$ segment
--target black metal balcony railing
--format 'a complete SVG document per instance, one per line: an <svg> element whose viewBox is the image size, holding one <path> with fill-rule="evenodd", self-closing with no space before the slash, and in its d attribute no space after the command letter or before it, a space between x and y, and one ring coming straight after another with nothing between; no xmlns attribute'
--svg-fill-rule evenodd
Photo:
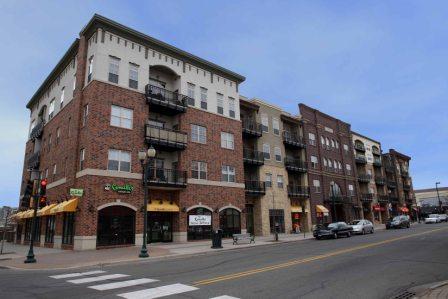
<svg viewBox="0 0 448 299"><path fill-rule="evenodd" d="M378 195L378 202L385 203L389 202L389 196L387 195Z"/></svg>
<svg viewBox="0 0 448 299"><path fill-rule="evenodd" d="M374 147L373 146L372 151L373 155L381 155L381 153L379 149Z"/></svg>
<svg viewBox="0 0 448 299"><path fill-rule="evenodd" d="M362 174L358 175L358 181L362 183L369 183L372 178L372 176L368 174Z"/></svg>
<svg viewBox="0 0 448 299"><path fill-rule="evenodd" d="M395 195L389 195L389 202L394 203L398 203L399 201L398 197Z"/></svg>
<svg viewBox="0 0 448 299"><path fill-rule="evenodd" d="M361 196L361 201L366 202L372 202L374 198L374 194L370 193L362 193Z"/></svg>
<svg viewBox="0 0 448 299"><path fill-rule="evenodd" d="M37 169L39 168L40 160L40 151L37 152L32 154L28 157L27 162L27 168L30 169Z"/></svg>
<svg viewBox="0 0 448 299"><path fill-rule="evenodd" d="M404 177L408 177L409 176L409 172L406 170L401 169L401 176Z"/></svg>
<svg viewBox="0 0 448 299"><path fill-rule="evenodd" d="M259 151L254 150L247 148L243 148L243 162L249 164L259 165L263 165L264 163L264 153Z"/></svg>
<svg viewBox="0 0 448 299"><path fill-rule="evenodd" d="M349 197L341 195L336 195L334 196L330 196L324 199L324 202L330 204L330 205L334 203L335 204L347 204L352 202L351 197Z"/></svg>
<svg viewBox="0 0 448 299"><path fill-rule="evenodd" d="M246 194L248 194L258 196L263 195L266 193L266 189L265 182L260 181L246 180L245 183L245 190Z"/></svg>
<svg viewBox="0 0 448 299"><path fill-rule="evenodd" d="M306 148L306 141L296 133L294 133L287 131L283 131L283 140L284 144L292 147L299 148Z"/></svg>
<svg viewBox="0 0 448 299"><path fill-rule="evenodd" d="M288 196L291 197L300 197L305 198L309 197L309 190L310 190L308 186L289 185L287 186Z"/></svg>
<svg viewBox="0 0 448 299"><path fill-rule="evenodd" d="M284 160L285 168L290 171L299 172L307 172L307 163L298 159L291 158L289 157L285 157Z"/></svg>
<svg viewBox="0 0 448 299"><path fill-rule="evenodd" d="M259 137L262 136L262 126L261 124L251 120L243 120L242 123L242 132L247 136Z"/></svg>
<svg viewBox="0 0 448 299"><path fill-rule="evenodd" d="M407 191L410 190L411 187L410 184L403 184L403 189Z"/></svg>
<svg viewBox="0 0 448 299"><path fill-rule="evenodd" d="M190 98L188 96L175 92L170 91L153 85L148 84L145 88L145 93L147 102L151 107L153 111L169 115L174 115L186 112L187 106Z"/></svg>
<svg viewBox="0 0 448 299"><path fill-rule="evenodd" d="M377 167L382 167L382 164L381 159L377 158L374 158L373 165Z"/></svg>
<svg viewBox="0 0 448 299"><path fill-rule="evenodd" d="M30 140L34 140L41 137L43 132L44 124L45 126L45 121L39 121L35 127L31 130L30 135Z"/></svg>
<svg viewBox="0 0 448 299"><path fill-rule="evenodd" d="M356 150L360 151L365 152L365 148L363 144L357 143L355 143L354 146L355 150Z"/></svg>
<svg viewBox="0 0 448 299"><path fill-rule="evenodd" d="M375 179L375 183L378 185L384 186L386 183L386 179L383 177L376 177Z"/></svg>
<svg viewBox="0 0 448 299"><path fill-rule="evenodd" d="M394 173L394 167L390 165L386 165L385 167L385 171L389 173Z"/></svg>
<svg viewBox="0 0 448 299"><path fill-rule="evenodd" d="M390 188L396 188L397 186L396 182L394 181L388 180L387 182L387 186Z"/></svg>
<svg viewBox="0 0 448 299"><path fill-rule="evenodd" d="M170 187L185 188L187 185L187 172L182 170L159 168L149 167L146 174L146 178L148 186Z"/></svg>
<svg viewBox="0 0 448 299"><path fill-rule="evenodd" d="M180 131L162 128L150 125L145 125L145 135L147 143L155 146L156 147L160 147L166 150L172 150L185 149L187 145L187 133Z"/></svg>
<svg viewBox="0 0 448 299"><path fill-rule="evenodd" d="M362 155L356 155L355 158L355 162L359 164L366 164L367 160L366 162L366 157Z"/></svg>

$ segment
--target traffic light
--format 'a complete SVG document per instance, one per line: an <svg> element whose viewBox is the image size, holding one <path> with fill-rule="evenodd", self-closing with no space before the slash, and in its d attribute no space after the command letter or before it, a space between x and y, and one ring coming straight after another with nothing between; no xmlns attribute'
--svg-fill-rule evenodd
<svg viewBox="0 0 448 299"><path fill-rule="evenodd" d="M40 186L40 195L41 197L45 197L46 192L47 180L48 179L43 179L42 181L41 179Z"/></svg>
<svg viewBox="0 0 448 299"><path fill-rule="evenodd" d="M33 188L33 182L32 180L28 180L26 184L24 194L24 198L30 198L32 194Z"/></svg>
<svg viewBox="0 0 448 299"><path fill-rule="evenodd" d="M42 208L46 206L47 204L47 197L45 196L41 196L39 199L39 208Z"/></svg>

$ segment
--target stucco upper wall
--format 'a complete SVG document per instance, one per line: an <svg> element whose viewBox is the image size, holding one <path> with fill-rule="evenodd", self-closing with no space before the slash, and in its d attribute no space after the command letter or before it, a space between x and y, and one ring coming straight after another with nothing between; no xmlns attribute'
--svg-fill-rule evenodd
<svg viewBox="0 0 448 299"><path fill-rule="evenodd" d="M365 154L367 161L367 163L372 164L373 164L373 158L372 149L375 145L379 150L381 154L381 144L370 139L360 135L353 132L352 133L352 137L353 145L355 144L356 140L358 140L363 143L364 146L366 151L365 150Z"/></svg>

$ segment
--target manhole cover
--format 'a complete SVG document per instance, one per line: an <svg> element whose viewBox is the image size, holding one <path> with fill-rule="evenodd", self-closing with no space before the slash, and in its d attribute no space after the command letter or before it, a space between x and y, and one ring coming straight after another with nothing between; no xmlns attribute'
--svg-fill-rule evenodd
<svg viewBox="0 0 448 299"><path fill-rule="evenodd" d="M391 298L396 299L409 299L413 298L416 294L416 293L408 291L404 291L398 294Z"/></svg>

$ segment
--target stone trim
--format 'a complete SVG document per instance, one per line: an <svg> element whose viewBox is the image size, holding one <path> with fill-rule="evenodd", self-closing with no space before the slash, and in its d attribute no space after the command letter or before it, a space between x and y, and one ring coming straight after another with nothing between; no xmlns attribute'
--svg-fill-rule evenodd
<svg viewBox="0 0 448 299"><path fill-rule="evenodd" d="M200 204L194 205L186 209L186 212L190 212L189 211L194 209L197 208L205 208L212 212L214 212L213 208L210 207L206 205L203 205L202 203L198 203Z"/></svg>
<svg viewBox="0 0 448 299"><path fill-rule="evenodd" d="M124 206L129 208L135 211L136 211L139 209L134 206L125 202L122 202L118 200L114 202L109 202L105 204L98 206L97 209L98 211L111 206Z"/></svg>
<svg viewBox="0 0 448 299"><path fill-rule="evenodd" d="M140 173L136 173L122 172L99 169L97 169L88 168L83 170L76 173L76 178L78 178L89 175L94 176L100 176L111 177L120 178L137 179L141 180L142 178L142 174Z"/></svg>
<svg viewBox="0 0 448 299"><path fill-rule="evenodd" d="M66 177L63 178L58 180L47 185L47 190L63 184L66 183Z"/></svg>
<svg viewBox="0 0 448 299"><path fill-rule="evenodd" d="M230 204L225 206L224 206L219 209L218 212L220 212L226 209L234 209L240 212L241 214L242 212L242 210L237 207Z"/></svg>
<svg viewBox="0 0 448 299"><path fill-rule="evenodd" d="M235 183L218 181L204 180L192 179L190 178L187 180L188 184L202 185L215 186L227 187L232 188L245 188L245 185L242 183Z"/></svg>

